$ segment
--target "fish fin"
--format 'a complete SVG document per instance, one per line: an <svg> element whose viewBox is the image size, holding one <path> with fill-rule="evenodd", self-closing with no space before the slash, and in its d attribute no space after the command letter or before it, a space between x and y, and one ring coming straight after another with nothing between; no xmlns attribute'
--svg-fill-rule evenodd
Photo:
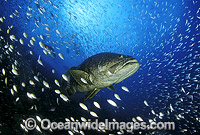
<svg viewBox="0 0 200 135"><path fill-rule="evenodd" d="M84 83L84 85L88 84L92 84L89 78L89 74L87 72L80 70L71 70L70 73L74 79L75 79L78 84L83 85ZM86 82L85 83L80 79L83 78Z"/></svg>
<svg viewBox="0 0 200 135"><path fill-rule="evenodd" d="M69 68L65 74L67 77L70 73L70 71L75 69L77 68L73 66Z"/></svg>
<svg viewBox="0 0 200 135"><path fill-rule="evenodd" d="M64 90L67 92L67 96L69 97L75 94L76 92L76 90L75 89L66 87Z"/></svg>
<svg viewBox="0 0 200 135"><path fill-rule="evenodd" d="M96 89L98 88L94 89L94 90L89 92L85 95L84 100L87 100L89 98L90 99L96 95L101 89Z"/></svg>
<svg viewBox="0 0 200 135"><path fill-rule="evenodd" d="M70 77L68 81L67 81L63 79L62 78L62 83L61 88L62 90L67 92L67 95L68 97L74 95L76 92L76 90L71 87L70 86Z"/></svg>
<svg viewBox="0 0 200 135"><path fill-rule="evenodd" d="M61 88L62 90L67 92L67 96L73 96L71 95L75 94L76 90L75 90L72 88L70 88L70 77L68 78L69 80L67 81L62 78ZM66 76L70 76L70 73L69 74L70 70L76 69L76 67L70 67L68 71L67 69L67 72L65 74Z"/></svg>
<svg viewBox="0 0 200 135"><path fill-rule="evenodd" d="M115 91L117 90L111 85L108 87L106 87L110 90Z"/></svg>

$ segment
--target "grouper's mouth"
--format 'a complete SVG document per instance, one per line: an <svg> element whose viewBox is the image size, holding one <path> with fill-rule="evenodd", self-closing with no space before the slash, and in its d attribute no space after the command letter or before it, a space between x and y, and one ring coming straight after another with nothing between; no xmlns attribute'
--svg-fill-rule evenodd
<svg viewBox="0 0 200 135"><path fill-rule="evenodd" d="M120 70L124 70L125 72L121 78L119 78L117 82L120 82L120 80L123 80L127 78L133 74L138 70L140 65L139 66L139 62L135 59L131 60L130 60L123 64L123 65Z"/></svg>
<svg viewBox="0 0 200 135"><path fill-rule="evenodd" d="M139 64L137 60L135 59L131 60L130 60L124 63L122 67L123 68L126 66L134 64Z"/></svg>
<svg viewBox="0 0 200 135"><path fill-rule="evenodd" d="M132 75L134 73L139 69L139 62L135 59L133 60L131 60L126 63L125 63L123 67L125 68L127 66L131 66L132 67L131 70L124 76L128 77Z"/></svg>

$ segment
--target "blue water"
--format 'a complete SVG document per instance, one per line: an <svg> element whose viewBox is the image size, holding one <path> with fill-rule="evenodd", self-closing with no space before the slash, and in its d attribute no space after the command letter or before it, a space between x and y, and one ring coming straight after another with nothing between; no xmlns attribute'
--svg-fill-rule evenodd
<svg viewBox="0 0 200 135"><path fill-rule="evenodd" d="M142 117L144 121L155 118L158 121L172 121L176 123L176 131L141 131L142 134L198 134L200 125L199 105L200 95L199 91L200 65L199 43L200 35L199 30L200 20L200 4L198 0L180 0L172 1L166 0L160 1L154 0L109 0L111 1L101 0L93 1L89 0L85 1L71 0L56 0L52 1L48 0L29 1L21 0L0 0L0 17L5 17L0 24L1 29L0 34L4 39L1 40L1 64L0 68L6 69L6 75L1 74L1 106L0 133L7 134L27 134L19 125L24 119L38 115L42 118L48 118L55 121L62 120L72 117L80 120L80 117L95 119L89 113L80 108L79 103L82 102L91 110L97 113L100 121L108 118L112 121L113 117L118 121L130 121L138 116ZM140 64L139 70L134 74L120 83L114 85L116 92L105 89L101 90L92 100L83 101L84 93L77 93L73 96L69 98L71 102L65 102L53 91L57 89L62 90L53 82L56 78L61 85L62 76L70 67L77 66L87 58L93 55L102 52L111 52L130 55L137 59ZM42 42L54 51L55 56L44 54L38 42ZM12 75L12 65L17 59L19 76ZM6 44L12 44L14 48L12 53L6 53ZM14 84L19 88L17 94L11 95L10 91ZM116 108L107 103L106 99L111 99L116 102L119 108ZM27 97L27 92L35 93L37 100L32 100ZM106 133L94 131L86 131L86 134L108 134L109 131ZM97 101L101 105L102 109L98 109L93 105L93 101ZM154 110L156 114L163 113L162 120L150 111ZM55 131L51 134L67 134L67 131ZM49 83L50 87L49 89L44 86L42 82L44 80ZM120 86L125 86L129 89L130 93L123 91ZM30 134L42 134L38 130L27 132ZM17 41L10 41L10 35L15 35ZM122 100L118 101L114 96L114 92L118 94ZM37 62L39 55L44 66L39 65ZM35 37L34 45L29 44L32 37ZM37 110L29 110L33 105L37 105ZM31 86L28 80L34 80L35 85ZM38 76L40 82L35 81L33 76ZM63 53L64 61L59 57L59 53ZM21 86L22 81L28 85L25 88ZM20 44L19 40L20 38L24 40L24 45ZM5 78L8 77L8 85L5 85ZM170 112L170 103L173 107L174 111ZM145 106L144 99L148 102L149 106ZM184 118L176 118L180 113ZM13 25L8 34L7 28ZM50 134L50 131L43 131L44 134ZM23 35L24 31L27 35L27 39ZM56 111L48 111L53 107ZM44 38L44 40L40 38L41 34ZM54 68L55 74L51 73ZM66 94L65 90L60 92ZM21 55L16 55L18 51ZM15 100L19 96L19 101ZM140 131L135 131L138 135ZM32 50L33 55L29 54ZM45 88L44 92L40 89ZM185 92L181 91L183 87Z"/></svg>

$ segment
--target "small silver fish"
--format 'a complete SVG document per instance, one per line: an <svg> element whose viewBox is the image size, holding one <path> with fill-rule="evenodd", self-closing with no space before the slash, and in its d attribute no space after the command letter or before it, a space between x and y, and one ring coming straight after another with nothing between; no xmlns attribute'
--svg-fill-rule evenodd
<svg viewBox="0 0 200 135"><path fill-rule="evenodd" d="M113 106L118 108L117 104L113 101L113 100L109 99L106 101Z"/></svg>

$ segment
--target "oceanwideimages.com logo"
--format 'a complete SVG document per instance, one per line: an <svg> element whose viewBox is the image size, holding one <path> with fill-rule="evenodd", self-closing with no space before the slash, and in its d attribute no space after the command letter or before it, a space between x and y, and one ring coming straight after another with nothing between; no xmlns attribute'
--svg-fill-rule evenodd
<svg viewBox="0 0 200 135"><path fill-rule="evenodd" d="M87 122L82 122L76 121L72 122L66 121L68 122L52 122L48 119L45 119L41 120L40 125L38 125L37 124L35 119L33 118L28 118L25 122L25 128L28 130L33 130L39 126L41 129L46 130L50 130L48 129L55 130L70 130L76 128L76 129L85 130L126 130L127 132L131 132L134 130L175 130L175 123L173 122L152 122L148 124L145 122L116 122L118 121L113 122L109 122L106 118L104 122L99 122L97 118L93 123L90 118Z"/></svg>

